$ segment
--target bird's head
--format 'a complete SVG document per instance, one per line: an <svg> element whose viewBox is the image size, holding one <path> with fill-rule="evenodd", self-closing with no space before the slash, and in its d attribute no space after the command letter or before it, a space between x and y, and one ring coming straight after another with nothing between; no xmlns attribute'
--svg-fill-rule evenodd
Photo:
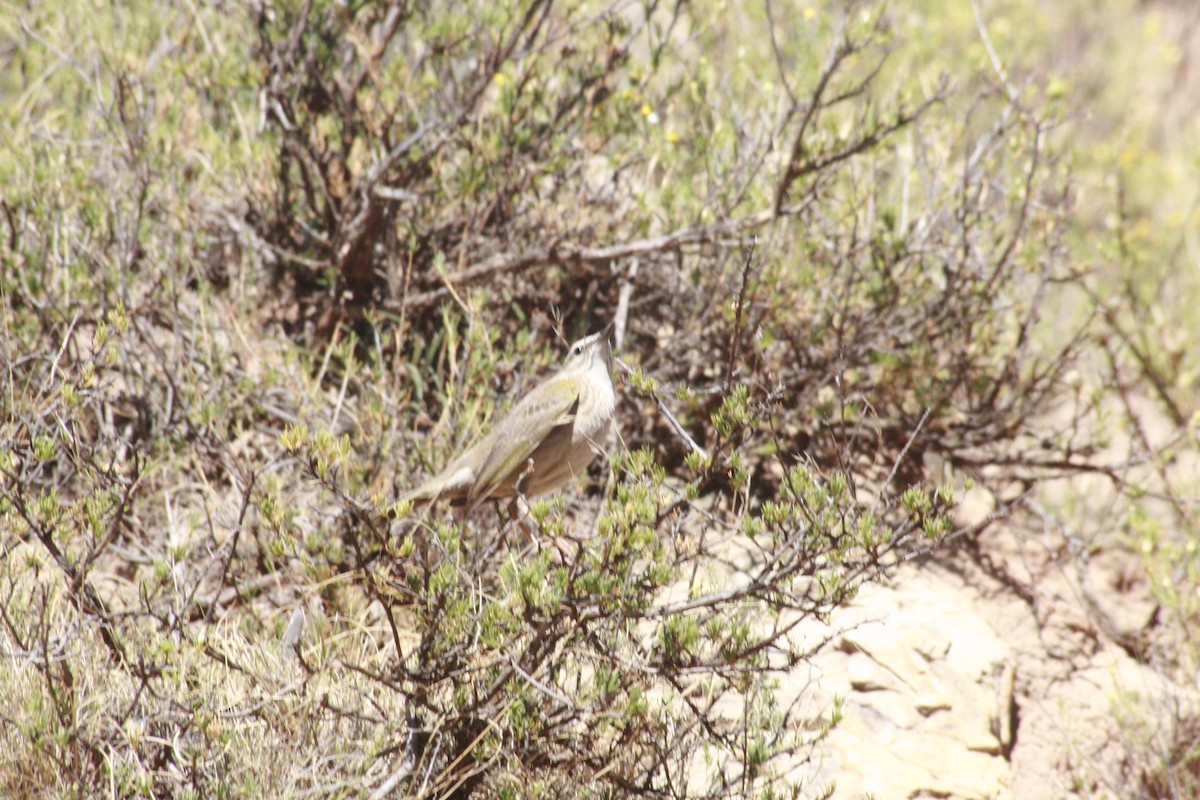
<svg viewBox="0 0 1200 800"><path fill-rule="evenodd" d="M564 370L578 370L585 371L593 368L601 364L606 371L611 372L611 362L612 356L609 336L614 324L611 322L600 331L579 339L570 346L563 366Z"/></svg>

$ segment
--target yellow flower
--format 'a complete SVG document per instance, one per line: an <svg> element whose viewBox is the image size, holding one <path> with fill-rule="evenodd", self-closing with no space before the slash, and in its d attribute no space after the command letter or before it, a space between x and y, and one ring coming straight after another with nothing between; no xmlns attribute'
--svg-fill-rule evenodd
<svg viewBox="0 0 1200 800"><path fill-rule="evenodd" d="M817 14L816 10L812 6L807 6L803 8L802 13L803 18L807 21L810 21L816 18Z"/></svg>
<svg viewBox="0 0 1200 800"><path fill-rule="evenodd" d="M680 142L680 137L678 133L674 132L667 132L666 137L667 141L674 144Z"/></svg>
<svg viewBox="0 0 1200 800"><path fill-rule="evenodd" d="M498 85L503 86L507 81L507 77L502 73L498 72L493 75L493 82Z"/></svg>
<svg viewBox="0 0 1200 800"><path fill-rule="evenodd" d="M640 109L641 116L647 117L653 112L652 108L648 104L643 104Z"/></svg>

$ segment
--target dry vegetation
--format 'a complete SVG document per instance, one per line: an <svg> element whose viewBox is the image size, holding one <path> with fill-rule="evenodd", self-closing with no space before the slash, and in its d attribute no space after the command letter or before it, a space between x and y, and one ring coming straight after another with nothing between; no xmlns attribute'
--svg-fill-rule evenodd
<svg viewBox="0 0 1200 800"><path fill-rule="evenodd" d="M764 4L736 14L715 4L296 3L208 9L149 0L86 15L7 5L0 26L0 94L6 97L0 214L0 395L0 793L10 796L718 797L820 795L826 787L787 785L787 767L811 753L840 711L777 704L775 682L812 654L788 635L801 619L825 614L904 558L933 557L979 532L954 526L952 506L971 485L992 496L997 515L1023 516L1042 482L1088 473L1103 476L1154 574L1163 569L1165 635L1128 645L1173 675L1194 674L1197 596L1195 496L1178 478L1195 454L1194 354L1177 305L1139 267L1189 257L1139 232L1156 209L1078 193L1106 163L1070 148L1081 124L1064 77L1006 67L995 54L1029 43L950 13L935 29L913 4ZM535 546L488 508L463 521L439 510L372 527L368 512L444 461L557 358L558 342L616 318L623 371L618 438L581 489L532 505ZM1157 796L1186 797L1198 785L1194 719L1137 779ZM1147 751L1131 737L1131 771Z"/></svg>

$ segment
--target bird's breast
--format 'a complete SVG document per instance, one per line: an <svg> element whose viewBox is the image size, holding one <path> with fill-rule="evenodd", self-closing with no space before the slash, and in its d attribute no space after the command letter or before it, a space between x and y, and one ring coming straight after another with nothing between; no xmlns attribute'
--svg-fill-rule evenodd
<svg viewBox="0 0 1200 800"><path fill-rule="evenodd" d="M608 372L601 370L597 375L595 370L580 380L579 401L575 426L577 436L594 439L606 433L610 424L615 406L615 393Z"/></svg>

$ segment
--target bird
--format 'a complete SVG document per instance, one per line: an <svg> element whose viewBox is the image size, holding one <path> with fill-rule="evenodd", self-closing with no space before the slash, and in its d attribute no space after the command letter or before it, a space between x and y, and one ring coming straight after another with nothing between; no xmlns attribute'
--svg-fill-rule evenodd
<svg viewBox="0 0 1200 800"><path fill-rule="evenodd" d="M522 397L511 410L489 433L455 458L443 471L403 494L397 500L422 504L444 499L464 505L468 515L485 501L538 496L558 490L589 466L602 449L614 416L616 397L611 377L612 357L609 335L613 327L611 322L602 329L571 344L561 368Z"/></svg>

